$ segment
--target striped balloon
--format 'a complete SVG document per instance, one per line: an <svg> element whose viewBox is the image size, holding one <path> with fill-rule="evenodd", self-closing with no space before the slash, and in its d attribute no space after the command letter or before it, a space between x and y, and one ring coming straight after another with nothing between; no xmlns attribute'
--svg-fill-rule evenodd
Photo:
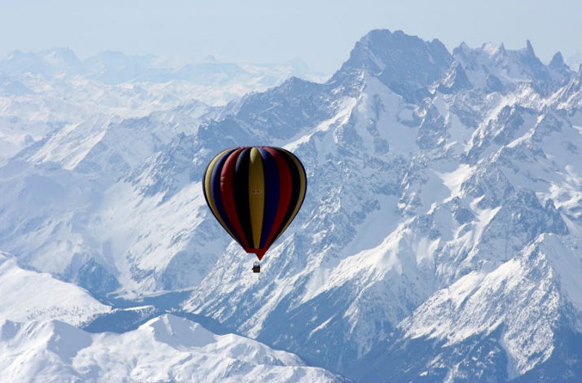
<svg viewBox="0 0 582 383"><path fill-rule="evenodd" d="M307 185L304 167L295 155L282 148L262 146L260 147L243 147L227 149L217 155L209 164L203 177L203 188L206 201L215 217L229 234L249 253L255 253L260 261L267 250L285 230L297 214L304 200Z"/></svg>

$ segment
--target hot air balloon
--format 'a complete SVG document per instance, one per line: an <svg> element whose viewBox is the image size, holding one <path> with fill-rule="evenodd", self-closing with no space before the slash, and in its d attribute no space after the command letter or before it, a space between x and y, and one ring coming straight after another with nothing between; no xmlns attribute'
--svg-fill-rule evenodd
<svg viewBox="0 0 582 383"><path fill-rule="evenodd" d="M304 167L298 158L287 150L275 147L261 146L257 147L240 147L227 149L215 156L209 164L204 174L203 183L204 196L214 216L235 241L248 253L254 253L260 261L269 248L287 228L298 212L304 200L307 185ZM256 262L252 271L260 272L260 265Z"/></svg>

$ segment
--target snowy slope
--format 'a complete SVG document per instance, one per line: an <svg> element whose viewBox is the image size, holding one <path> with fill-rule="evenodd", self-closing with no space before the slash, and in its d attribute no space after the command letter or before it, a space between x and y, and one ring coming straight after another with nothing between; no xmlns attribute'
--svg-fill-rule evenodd
<svg viewBox="0 0 582 383"><path fill-rule="evenodd" d="M271 349L253 340L235 335L216 335L196 323L170 315L164 315L150 321L135 330L121 334L110 333L92 334L59 321L34 321L23 323L6 320L0 321L0 362L0 382L64 382L142 381L147 382L169 381L190 382L202 381L209 382L245 382L266 381L289 382L339 382L338 378L320 368L308 367L297 357L288 353Z"/></svg>
<svg viewBox="0 0 582 383"><path fill-rule="evenodd" d="M89 322L95 316L109 312L110 308L97 301L86 291L73 284L62 282L45 273L40 273L19 267L15 258L0 252L0 297L0 319L5 320L23 322L31 320L57 320L74 326Z"/></svg>
<svg viewBox="0 0 582 383"><path fill-rule="evenodd" d="M400 323L396 332L384 343L377 345L370 362L374 366L362 375L369 381L381 381L385 379L406 379L424 381L456 381L460 380L507 381L529 374L525 381L576 381L580 379L580 371L572 367L578 364L582 353L579 345L582 335L571 328L580 328L580 303L568 299L567 289L572 288L579 292L582 286L579 276L582 270L578 257L572 254L572 247L578 246L575 240L566 245L554 235L543 235L520 254L492 270L475 270L464 276L448 287L438 290L409 316ZM403 361L417 354L417 369L405 369ZM418 350L423 348L425 352L418 354ZM571 313L564 318L564 311Z"/></svg>

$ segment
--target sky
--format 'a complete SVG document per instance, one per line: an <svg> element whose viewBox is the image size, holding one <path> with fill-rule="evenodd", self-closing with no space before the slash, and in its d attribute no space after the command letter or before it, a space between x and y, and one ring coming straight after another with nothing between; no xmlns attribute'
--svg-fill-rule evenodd
<svg viewBox="0 0 582 383"><path fill-rule="evenodd" d="M547 63L557 51L561 51L566 60L582 60L582 1L577 0L293 0L0 0L0 59L15 50L36 51L67 46L83 59L105 50L121 51L127 54L154 54L163 58L201 61L212 55L221 61L261 63L279 63L300 59L314 72L331 75L348 57L355 43L369 31L375 29L401 30L426 40L440 39L450 51L463 42L476 49L486 42L503 43L507 49L522 49L530 39L538 58Z"/></svg>

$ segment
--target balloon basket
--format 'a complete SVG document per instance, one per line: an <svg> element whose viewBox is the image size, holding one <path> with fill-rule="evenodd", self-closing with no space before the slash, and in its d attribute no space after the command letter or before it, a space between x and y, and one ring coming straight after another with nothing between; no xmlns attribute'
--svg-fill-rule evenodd
<svg viewBox="0 0 582 383"><path fill-rule="evenodd" d="M260 273L260 264L257 262L256 261L252 268L253 273Z"/></svg>

